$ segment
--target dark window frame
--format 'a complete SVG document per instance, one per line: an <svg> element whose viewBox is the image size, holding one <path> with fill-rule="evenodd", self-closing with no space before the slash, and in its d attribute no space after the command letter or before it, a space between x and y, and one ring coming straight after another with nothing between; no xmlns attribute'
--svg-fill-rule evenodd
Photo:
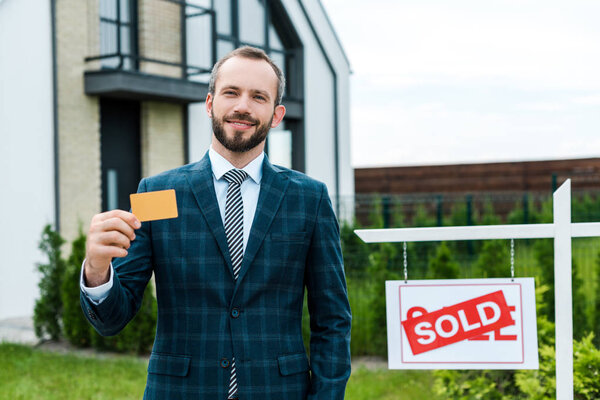
<svg viewBox="0 0 600 400"><path fill-rule="evenodd" d="M187 43L186 23L186 19L209 14L211 16L212 34L211 42L212 48L212 65L216 60L216 51L215 44L216 30L215 13L213 9L204 7L190 3L184 0L160 0L180 5L181 11L181 26L180 30L181 40L181 63L176 63L143 56L139 54L138 35L139 30L138 17L138 0L129 0L129 11L130 19L128 23L121 20L121 2L125 0L113 0L116 4L116 8L117 14L115 19L103 17L99 18L100 24L105 23L109 23L117 26L116 43L117 52L85 57L85 62L94 61L118 57L119 61L118 65L114 67L104 65L100 68L103 70L123 70L139 72L139 62L146 62L172 66L181 68L181 79L185 80L194 75L210 73L211 69L187 64L186 41ZM130 46L131 52L128 54L121 52L121 26L128 26L130 33ZM188 7L199 10L198 12L190 14L186 12ZM131 68L124 68L126 58L131 61Z"/></svg>
<svg viewBox="0 0 600 400"><path fill-rule="evenodd" d="M292 168L301 172L305 172L304 97L304 60L303 45L297 33L293 28L292 22L280 0L256 0L263 6L264 14L264 45L243 41L240 37L240 21L239 8L240 2L245 0L230 0L231 20L231 35L220 34L215 21L215 29L216 35L214 39L215 46L218 41L230 42L236 48L246 45L260 48L270 55L274 53L283 55L284 59L287 84L282 103L291 102L302 104L301 111L293 116L288 115L284 118L285 126L292 132ZM279 38L284 49L271 48L269 30L271 24ZM214 11L214 0L211 3ZM268 152L268 145L264 148Z"/></svg>

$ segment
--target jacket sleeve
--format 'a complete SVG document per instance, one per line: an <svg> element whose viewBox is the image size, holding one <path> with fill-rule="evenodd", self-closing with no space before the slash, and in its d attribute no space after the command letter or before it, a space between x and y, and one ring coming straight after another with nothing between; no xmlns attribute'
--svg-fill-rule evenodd
<svg viewBox="0 0 600 400"><path fill-rule="evenodd" d="M105 300L96 306L82 290L80 296L81 305L86 318L99 333L104 336L110 336L118 334L136 314L141 306L144 290L152 275L152 253L150 229L150 222L143 222L141 228L135 231L136 237L129 249L126 257L113 260L114 273L113 278L113 284ZM139 183L138 192L146 192L146 183L144 179Z"/></svg>
<svg viewBox="0 0 600 400"><path fill-rule="evenodd" d="M308 400L343 399L346 385L351 370L350 347L351 313L347 292L340 241L339 225L333 211L326 187L322 185L318 211L307 258L306 281L311 336L310 343L311 387Z"/></svg>

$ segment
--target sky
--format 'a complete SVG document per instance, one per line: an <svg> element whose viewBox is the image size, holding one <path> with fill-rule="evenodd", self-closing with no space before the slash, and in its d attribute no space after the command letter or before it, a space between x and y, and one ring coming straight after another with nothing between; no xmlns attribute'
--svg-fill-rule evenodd
<svg viewBox="0 0 600 400"><path fill-rule="evenodd" d="M351 69L351 123L352 163L354 167L446 164L600 157L600 0L369 0L321 0L350 61Z"/></svg>

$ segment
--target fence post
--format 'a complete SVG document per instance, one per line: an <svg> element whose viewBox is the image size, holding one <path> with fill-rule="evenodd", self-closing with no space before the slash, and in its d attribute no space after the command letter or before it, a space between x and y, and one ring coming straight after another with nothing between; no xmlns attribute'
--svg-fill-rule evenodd
<svg viewBox="0 0 600 400"><path fill-rule="evenodd" d="M391 214L390 205L391 201L390 196L386 195L385 194L382 198L382 204L383 222L384 228L389 228L391 224Z"/></svg>
<svg viewBox="0 0 600 400"><path fill-rule="evenodd" d="M529 222L529 197L527 193L526 192L523 196L523 224L528 224Z"/></svg>
<svg viewBox="0 0 600 400"><path fill-rule="evenodd" d="M466 225L468 226L472 226L473 224L473 214L472 216L473 208L473 196L470 194L466 196L466 207L467 205L466 214ZM469 255L473 255L474 251L473 246L473 244L471 240L467 241L467 248Z"/></svg>
<svg viewBox="0 0 600 400"><path fill-rule="evenodd" d="M437 214L437 226L439 227L443 226L443 197L442 195L438 195L436 200Z"/></svg>

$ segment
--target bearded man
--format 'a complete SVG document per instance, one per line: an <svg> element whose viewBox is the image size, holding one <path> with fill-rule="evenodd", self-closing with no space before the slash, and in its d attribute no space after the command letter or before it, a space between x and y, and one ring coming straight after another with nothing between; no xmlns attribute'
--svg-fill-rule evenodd
<svg viewBox="0 0 600 400"><path fill-rule="evenodd" d="M343 399L346 383L350 375L350 331L351 319L340 245L339 229L325 185L298 172L272 165L263 152L269 129L279 126L285 114L285 107L281 104L285 83L283 73L263 51L252 47L242 47L223 57L213 68L205 107L213 125L212 145L203 160L141 180L138 192L175 189L179 218L140 223L133 213L115 210L95 215L90 224L81 281L81 304L87 319L101 335L116 335L139 310L144 290L153 272L156 280L158 311L157 333L149 363L144 399L195 399L292 400ZM310 316L310 361L307 356L302 337L302 313L305 288Z"/></svg>

